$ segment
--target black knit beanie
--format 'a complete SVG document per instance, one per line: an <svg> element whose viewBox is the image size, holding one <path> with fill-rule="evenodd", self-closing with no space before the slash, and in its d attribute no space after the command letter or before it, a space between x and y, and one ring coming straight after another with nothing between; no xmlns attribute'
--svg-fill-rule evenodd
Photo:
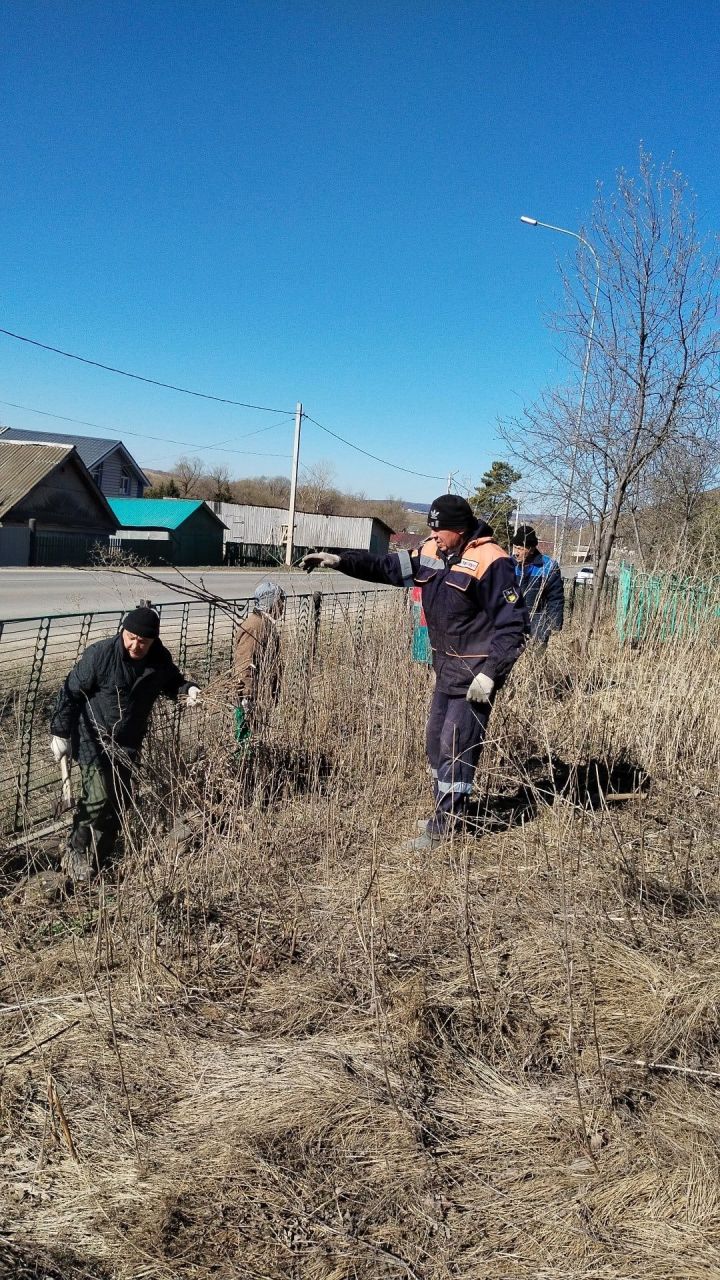
<svg viewBox="0 0 720 1280"><path fill-rule="evenodd" d="M147 607L137 607L126 614L122 622L122 629L142 638L158 638L160 629L160 619L158 614L154 609Z"/></svg>
<svg viewBox="0 0 720 1280"><path fill-rule="evenodd" d="M531 525L520 524L512 535L512 546L521 546L527 548L537 547L538 543L537 535L535 530Z"/></svg>
<svg viewBox="0 0 720 1280"><path fill-rule="evenodd" d="M478 523L478 519L465 499L455 494L445 494L435 499L430 509L427 522L430 528L434 530L448 530L462 532L473 530Z"/></svg>

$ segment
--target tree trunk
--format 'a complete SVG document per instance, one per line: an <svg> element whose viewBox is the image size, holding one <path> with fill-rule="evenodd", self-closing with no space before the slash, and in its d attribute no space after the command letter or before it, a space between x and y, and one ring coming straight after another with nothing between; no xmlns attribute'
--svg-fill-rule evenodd
<svg viewBox="0 0 720 1280"><path fill-rule="evenodd" d="M586 653L598 619L603 588L607 574L607 568L614 544L629 481L625 480L619 483L615 493L612 509L605 522L600 543L600 551L593 580L593 593L588 618L585 625L585 633L583 639L583 648Z"/></svg>

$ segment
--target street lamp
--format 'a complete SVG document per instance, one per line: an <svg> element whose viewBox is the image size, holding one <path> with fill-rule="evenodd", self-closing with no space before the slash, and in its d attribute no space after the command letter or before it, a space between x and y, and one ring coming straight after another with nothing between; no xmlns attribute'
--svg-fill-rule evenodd
<svg viewBox="0 0 720 1280"><path fill-rule="evenodd" d="M593 256L596 268L596 282L582 376L580 400L573 453L568 487L566 507L561 530L558 554L558 561L562 563L566 527L569 519L572 490L574 484L580 433L583 418L586 388L597 306L600 283L600 265L598 256L592 245L579 233L565 228L546 223L526 215L520 215L520 221L527 225L538 226L571 236L580 242Z"/></svg>

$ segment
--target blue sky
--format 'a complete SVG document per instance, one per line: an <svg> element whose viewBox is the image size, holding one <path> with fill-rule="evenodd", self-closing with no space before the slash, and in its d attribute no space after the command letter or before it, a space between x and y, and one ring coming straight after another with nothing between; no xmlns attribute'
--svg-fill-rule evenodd
<svg viewBox="0 0 720 1280"><path fill-rule="evenodd" d="M697 192L705 226L715 228L720 217L718 146L718 19L712 4L527 1L521 5L453 0L183 2L16 2L0 4L3 56L0 145L4 159L0 207L0 326L99 361L230 398L292 411L298 398L312 417L372 452L415 471L444 477L451 469L476 480L501 449L495 424L567 372L544 318L560 300L558 261L572 264L572 240L519 224L523 212L576 230L588 216L598 180L610 185L619 166L635 168L640 140L659 161L672 155ZM0 424L52 428L54 423L7 402L97 423L124 437L143 466L167 466L183 451L226 462L234 476L288 471L292 420L215 405L107 374L0 337ZM428 500L445 485L374 464L306 423L303 462L329 461L342 488Z"/></svg>

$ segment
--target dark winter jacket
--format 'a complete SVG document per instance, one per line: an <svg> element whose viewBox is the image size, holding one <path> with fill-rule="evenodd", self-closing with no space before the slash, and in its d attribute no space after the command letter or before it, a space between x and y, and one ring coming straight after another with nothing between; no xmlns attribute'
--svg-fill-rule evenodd
<svg viewBox="0 0 720 1280"><path fill-rule="evenodd" d="M531 636L543 644L547 643L552 632L562 630L564 618L564 586L558 562L537 551L523 566L513 558L516 582L522 593L530 614Z"/></svg>
<svg viewBox="0 0 720 1280"><path fill-rule="evenodd" d="M68 676L59 693L50 726L52 734L71 739L73 755L81 765L104 760L118 747L132 760L140 750L154 703L160 694L174 699L179 692L186 692L191 686L175 665L169 653L159 640L155 640L145 659L136 662L129 658L120 635L90 645Z"/></svg>
<svg viewBox="0 0 720 1280"><path fill-rule="evenodd" d="M529 629L528 611L517 588L511 559L494 541L490 528L481 522L458 552L448 555L439 551L434 537L429 537L418 551L401 551L380 557L364 552L344 552L340 558L339 570L353 577L405 587L420 586L422 601L439 689L453 696L464 695L476 674L484 673L501 685L524 647Z"/></svg>

